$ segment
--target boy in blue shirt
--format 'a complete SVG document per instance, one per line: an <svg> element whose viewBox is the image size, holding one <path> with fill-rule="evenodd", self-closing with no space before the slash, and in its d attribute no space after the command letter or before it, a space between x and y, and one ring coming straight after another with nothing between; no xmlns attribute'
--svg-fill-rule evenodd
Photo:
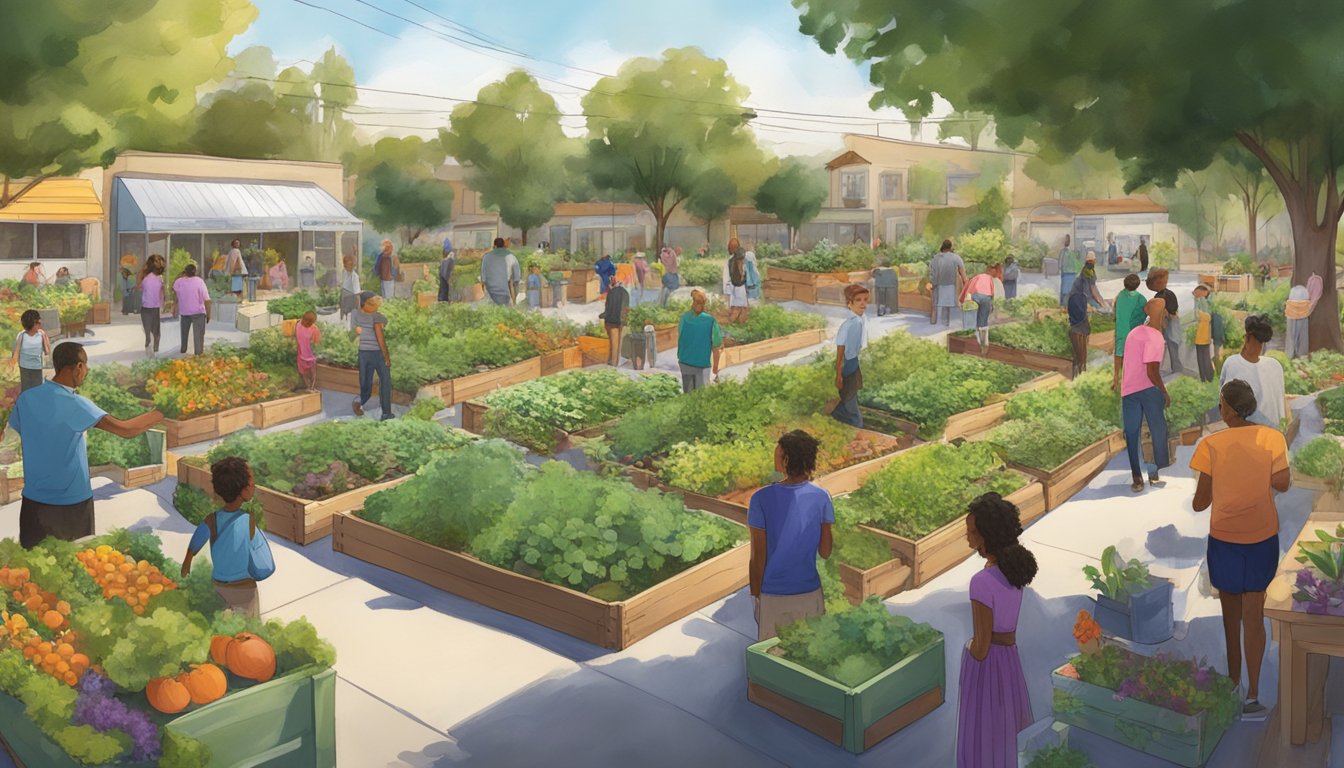
<svg viewBox="0 0 1344 768"><path fill-rule="evenodd" d="M866 344L867 334L865 314L870 295L868 288L858 284L852 284L844 289L845 302L853 315L842 324L836 336L837 355L836 360L836 384L839 394L839 401L830 414L834 419L859 428L864 427L859 406L858 397L863 382L859 364L859 353Z"/></svg>
<svg viewBox="0 0 1344 768"><path fill-rule="evenodd" d="M754 598L759 641L775 637L778 628L808 617L825 613L824 600L816 564L817 555L828 559L832 549L833 504L828 492L809 481L815 469L818 441L806 432L795 430L780 437L775 452L775 470L786 475L786 480L758 490L750 499L748 519L751 534L750 591Z"/></svg>
<svg viewBox="0 0 1344 768"><path fill-rule="evenodd" d="M529 274L527 278L527 296L529 309L536 310L540 308L541 304L541 294L542 282L539 264L534 263L529 266Z"/></svg>
<svg viewBox="0 0 1344 768"><path fill-rule="evenodd" d="M209 515L196 528L183 561L181 573L184 578L189 574L194 556L209 542L216 591L230 609L237 613L253 617L259 616L259 603L256 581L250 574L252 538L258 535L255 519L240 507L253 498L255 487L250 467L243 458L227 457L214 463L211 468L213 491L226 502L221 509Z"/></svg>

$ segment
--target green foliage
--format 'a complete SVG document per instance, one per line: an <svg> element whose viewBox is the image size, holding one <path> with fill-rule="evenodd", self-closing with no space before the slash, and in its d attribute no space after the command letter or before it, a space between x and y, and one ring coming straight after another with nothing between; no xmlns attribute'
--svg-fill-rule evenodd
<svg viewBox="0 0 1344 768"><path fill-rule="evenodd" d="M1100 654L1075 656L1072 662L1082 681L1113 691L1121 698L1131 698L1185 715L1194 715L1202 711L1208 712L1211 728L1222 729L1230 725L1240 708L1238 687L1232 680L1198 661L1173 658L1166 655L1142 656L1112 645L1103 647Z"/></svg>
<svg viewBox="0 0 1344 768"><path fill-rule="evenodd" d="M1191 377L1182 376L1174 380L1166 389L1172 403L1166 410L1168 428L1172 432L1203 424L1207 413L1211 408L1218 407L1220 387L1216 381L1203 382Z"/></svg>
<svg viewBox="0 0 1344 768"><path fill-rule="evenodd" d="M397 252L399 260L404 264L426 263L437 265L443 258L441 245L403 245Z"/></svg>
<svg viewBox="0 0 1344 768"><path fill-rule="evenodd" d="M1047 318L1039 321L1012 323L999 326L992 326L989 331L991 343L1010 348L1067 358L1071 357L1072 349L1068 334L1067 320L1057 318Z"/></svg>
<svg viewBox="0 0 1344 768"><path fill-rule="evenodd" d="M176 675L190 663L204 663L208 658L210 637L204 629L183 614L168 610L156 610L153 614L136 618L124 627L121 635L103 661L107 676L120 687L133 691L142 691L151 678Z"/></svg>
<svg viewBox="0 0 1344 768"><path fill-rule="evenodd" d="M443 400L437 397L429 397L416 400L403 418L407 419L425 421L432 421L435 415L447 407Z"/></svg>
<svg viewBox="0 0 1344 768"><path fill-rule="evenodd" d="M722 217L739 198L739 191L734 181L722 170L716 167L712 167L701 172L684 204L686 212L698 220L709 223Z"/></svg>
<svg viewBox="0 0 1344 768"><path fill-rule="evenodd" d="M1344 446L1337 440L1330 437L1316 437L1292 456L1292 468L1301 474L1326 481L1336 495L1344 484Z"/></svg>
<svg viewBox="0 0 1344 768"><path fill-rule="evenodd" d="M871 597L853 610L811 617L779 629L779 646L785 658L850 688L854 688L900 662L931 647L942 638L942 634L928 624L916 623L906 617L891 613L879 599Z"/></svg>
<svg viewBox="0 0 1344 768"><path fill-rule="evenodd" d="M1066 744L1057 744L1037 751L1032 756L1026 768L1094 768L1094 764L1086 753L1069 748Z"/></svg>
<svg viewBox="0 0 1344 768"><path fill-rule="evenodd" d="M1175 245L1166 241L1160 241L1152 244L1150 251L1150 267L1155 268L1175 269L1177 257Z"/></svg>
<svg viewBox="0 0 1344 768"><path fill-rule="evenodd" d="M506 438L540 451L548 452L554 448L554 431L575 432L590 428L619 417L638 407L678 396L681 391L680 382L667 374L656 374L633 379L614 370L577 371L534 380L490 393L484 400L489 409L485 417L486 435Z"/></svg>
<svg viewBox="0 0 1344 768"><path fill-rule="evenodd" d="M719 260L703 258L683 258L678 265L678 273L683 286L704 288L717 291L722 289L722 273L723 261Z"/></svg>
<svg viewBox="0 0 1344 768"><path fill-rule="evenodd" d="M920 425L920 436L929 440L941 434L949 416L986 405L994 396L1007 393L1034 377L1034 372L985 359L947 353L943 348L929 344L937 350L938 361L909 371L904 378L873 377L882 385L861 390L860 401L865 405L882 409ZM908 359L877 366L881 370L910 365ZM899 342L894 345L881 345L881 350L905 346ZM935 357L931 350L925 357Z"/></svg>
<svg viewBox="0 0 1344 768"><path fill-rule="evenodd" d="M128 439L119 437L101 430L89 430L87 437L89 464L95 466L110 464L126 468L145 466L151 462L147 438L143 436ZM91 400L110 415L119 419L131 419L147 411L136 396L123 387L117 386L109 375L96 376L90 375L81 386L80 393Z"/></svg>
<svg viewBox="0 0 1344 768"><path fill-rule="evenodd" d="M1054 294L1046 291L1035 291L1016 298L996 301L996 308L1001 309L1013 319L1025 321L1034 319L1035 312L1039 310L1060 310L1058 299Z"/></svg>
<svg viewBox="0 0 1344 768"><path fill-rule="evenodd" d="M956 249L966 262L974 262L988 265L1001 264L1009 252L1007 241L1001 227L980 229L967 234L959 235L956 240Z"/></svg>
<svg viewBox="0 0 1344 768"><path fill-rule="evenodd" d="M1137 559L1131 559L1126 563L1119 554L1116 547L1112 544L1104 550L1101 556L1102 569L1089 565L1082 569L1083 574L1091 580L1093 587L1109 599L1123 603L1128 601L1129 597L1152 587L1151 578L1147 566Z"/></svg>
<svg viewBox="0 0 1344 768"><path fill-rule="evenodd" d="M1036 270L1042 267L1043 261L1049 252L1048 246L1040 240L1015 239L1009 243L1008 249L1009 255L1013 256L1017 265L1024 270Z"/></svg>
<svg viewBox="0 0 1344 768"><path fill-rule="evenodd" d="M1098 420L1089 413L1085 415L1052 412L1024 419L1012 419L994 428L985 439L998 450L1005 460L1046 471L1057 468L1082 449L1106 437L1114 429L1111 425Z"/></svg>
<svg viewBox="0 0 1344 768"><path fill-rule="evenodd" d="M871 248L865 244L836 245L828 240L822 240L806 253L777 260L775 264L780 267L798 271L817 273L827 273L871 270L875 264L875 256Z"/></svg>
<svg viewBox="0 0 1344 768"><path fill-rule="evenodd" d="M788 158L783 161L777 171L760 185L755 197L756 206L758 210L775 216L789 226L791 231L796 231L818 215L829 194L829 183L825 173L796 158Z"/></svg>
<svg viewBox="0 0 1344 768"><path fill-rule="evenodd" d="M1246 253L1239 253L1226 260L1223 265L1222 270L1222 274L1231 275L1238 275L1255 274L1257 271L1256 265L1250 255Z"/></svg>
<svg viewBox="0 0 1344 768"><path fill-rule="evenodd" d="M774 304L760 304L752 309L745 323L726 324L722 327L723 335L739 344L747 344L784 336L801 331L827 327L825 317L819 314L789 310Z"/></svg>
<svg viewBox="0 0 1344 768"><path fill-rule="evenodd" d="M283 670L292 670L311 665L327 668L333 666L336 661L336 652L333 646L318 635L314 626L304 617L288 622L272 620L265 623L258 632L274 649L277 659L277 668Z"/></svg>
<svg viewBox="0 0 1344 768"><path fill-rule="evenodd" d="M1318 350L1305 357L1290 359L1280 351L1274 350L1266 353L1281 364L1284 369L1286 394L1301 395L1309 394L1344 383L1344 355L1328 350Z"/></svg>
<svg viewBox="0 0 1344 768"><path fill-rule="evenodd" d="M163 755L159 763L159 768L210 768L212 757L209 748L202 742L192 737L184 735L170 729L163 729Z"/></svg>
<svg viewBox="0 0 1344 768"><path fill-rule="evenodd" d="M279 314L286 320L298 320L307 312L311 311L315 312L317 307L316 297L308 291L299 291L281 298L269 300L267 304L267 311L272 314Z"/></svg>
<svg viewBox="0 0 1344 768"><path fill-rule="evenodd" d="M1287 322L1285 310L1292 285L1288 279L1270 281L1265 288L1257 288L1245 294L1234 308L1254 314L1267 316L1277 335L1286 332Z"/></svg>
<svg viewBox="0 0 1344 768"><path fill-rule="evenodd" d="M935 247L925 239L917 235L906 235L893 244L884 244L878 251L877 262L883 265L892 266L904 264L927 264L936 253Z"/></svg>
<svg viewBox="0 0 1344 768"><path fill-rule="evenodd" d="M215 512L221 508L219 502L210 494L189 484L179 481L174 490L172 501L175 509L185 520L194 525L200 525L210 513ZM265 530L265 519L260 502L254 498L242 504L241 510L251 515L259 529Z"/></svg>
<svg viewBox="0 0 1344 768"><path fill-rule="evenodd" d="M358 179L353 211L379 231L388 232L405 227L413 235L403 239L412 240L421 230L441 226L451 218L454 192L449 182L435 177L434 170L444 162L445 154L439 140L425 141L416 136L402 138L386 137L369 146L358 148L346 167Z"/></svg>
<svg viewBox="0 0 1344 768"><path fill-rule="evenodd" d="M114 734L122 733L117 728L101 733L89 725L76 726L68 725L57 730L52 736L53 741L77 762L88 765L103 765L115 761L126 749L126 744Z"/></svg>

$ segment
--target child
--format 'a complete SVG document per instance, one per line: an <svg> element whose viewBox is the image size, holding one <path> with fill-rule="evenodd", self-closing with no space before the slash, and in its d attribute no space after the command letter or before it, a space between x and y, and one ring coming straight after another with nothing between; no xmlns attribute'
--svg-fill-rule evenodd
<svg viewBox="0 0 1344 768"><path fill-rule="evenodd" d="M10 363L19 366L21 392L41 385L43 381L43 360L51 354L51 345L46 332L40 328L40 313L34 309L27 309L21 316L21 323L24 329L16 338Z"/></svg>
<svg viewBox="0 0 1344 768"><path fill-rule="evenodd" d="M859 428L863 427L862 415L859 409L858 397L862 384L862 375L859 368L859 355L867 337L865 313L869 298L869 289L859 284L851 284L843 290L847 306L854 315L845 320L837 334L836 377L835 381L839 394L839 401L830 415L837 420Z"/></svg>
<svg viewBox="0 0 1344 768"><path fill-rule="evenodd" d="M256 618L260 615L256 580L267 578L274 571L274 562L264 534L257 530L256 520L241 510L242 505L252 499L255 488L250 466L243 458L227 457L214 463L211 468L213 491L225 502L223 508L208 515L196 529L190 541L181 569L184 579L189 574L194 556L209 542L214 566L213 574L216 591L228 607L237 613Z"/></svg>
<svg viewBox="0 0 1344 768"><path fill-rule="evenodd" d="M1212 382L1214 375L1214 364L1211 356L1213 308L1209 296L1210 291L1207 285L1200 284L1193 289L1194 301L1196 312L1196 331L1194 340L1200 380L1204 382Z"/></svg>
<svg viewBox="0 0 1344 768"><path fill-rule="evenodd" d="M69 269L66 267L62 267L58 269L54 283L58 287L64 288L69 286L72 282L72 278Z"/></svg>
<svg viewBox="0 0 1344 768"><path fill-rule="evenodd" d="M139 303L135 276L129 268L123 266L120 270L120 281L122 293L122 304L121 315L139 314Z"/></svg>
<svg viewBox="0 0 1344 768"><path fill-rule="evenodd" d="M540 269L540 265L536 263L532 263L529 267L529 274L527 280L527 296L529 309L536 310L540 308L541 300L541 291L542 283Z"/></svg>
<svg viewBox="0 0 1344 768"><path fill-rule="evenodd" d="M316 392L315 381L316 360L314 350L315 346L321 341L321 331L316 325L316 315L314 311L306 311L300 322L295 328L295 336L297 347L297 367L304 387L310 392Z"/></svg>

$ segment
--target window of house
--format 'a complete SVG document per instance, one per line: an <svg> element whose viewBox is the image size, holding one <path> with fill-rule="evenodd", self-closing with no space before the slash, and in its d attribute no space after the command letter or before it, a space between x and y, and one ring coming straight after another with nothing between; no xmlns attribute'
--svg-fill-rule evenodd
<svg viewBox="0 0 1344 768"><path fill-rule="evenodd" d="M34 225L29 223L0 222L0 259L10 260L31 261L34 256Z"/></svg>
<svg viewBox="0 0 1344 768"><path fill-rule="evenodd" d="M881 188L881 196L882 200L898 201L904 199L903 180L902 174L896 173L887 173L880 176Z"/></svg>
<svg viewBox="0 0 1344 768"><path fill-rule="evenodd" d="M841 172L841 184L842 198L850 200L865 200L867 187L867 172L863 171L856 172Z"/></svg>
<svg viewBox="0 0 1344 768"><path fill-rule="evenodd" d="M85 260L87 253L87 224L36 224L37 260Z"/></svg>
<svg viewBox="0 0 1344 768"><path fill-rule="evenodd" d="M947 181L947 204L954 206L966 206L974 203L972 197L964 187L978 178L979 174L949 174Z"/></svg>

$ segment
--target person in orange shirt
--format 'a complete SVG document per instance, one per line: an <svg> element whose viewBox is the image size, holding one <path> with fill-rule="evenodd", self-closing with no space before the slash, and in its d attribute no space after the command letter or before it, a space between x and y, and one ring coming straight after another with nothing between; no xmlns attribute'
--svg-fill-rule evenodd
<svg viewBox="0 0 1344 768"><path fill-rule="evenodd" d="M1200 440L1189 466L1199 474L1192 507L1196 513L1212 507L1207 555L1211 583L1219 591L1230 677L1239 684L1241 679L1243 632L1248 683L1247 697L1242 710L1242 720L1265 720L1267 712L1258 701L1260 670L1266 646L1263 612L1266 590L1275 575L1279 562L1278 520L1273 491L1288 491L1291 481L1286 442L1280 431L1247 421L1257 408L1254 392L1246 382L1236 378L1223 386L1218 410L1229 428Z"/></svg>

